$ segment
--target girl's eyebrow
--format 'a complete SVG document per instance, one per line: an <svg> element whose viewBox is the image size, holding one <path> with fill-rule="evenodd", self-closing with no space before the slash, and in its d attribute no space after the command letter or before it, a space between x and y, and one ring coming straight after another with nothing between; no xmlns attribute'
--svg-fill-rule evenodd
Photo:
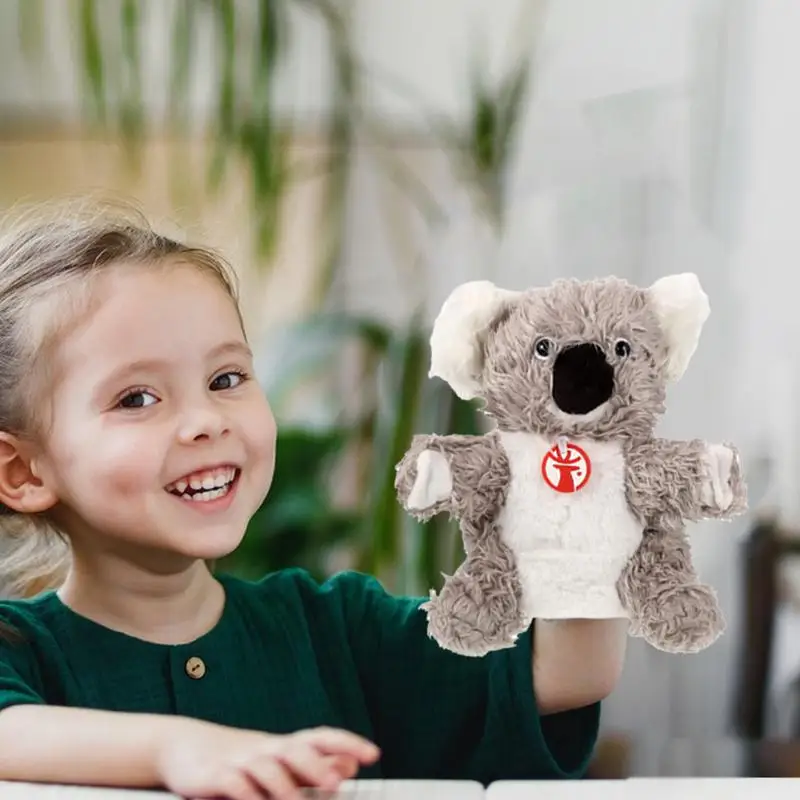
<svg viewBox="0 0 800 800"><path fill-rule="evenodd" d="M132 362L128 362L116 368L106 376L97 384L96 393L100 394L124 380L129 376L144 373L150 373L163 371L168 368L168 362L162 359L154 358L152 359L140 359Z"/></svg>
<svg viewBox="0 0 800 800"><path fill-rule="evenodd" d="M169 364L166 360L158 358L148 358L126 363L114 370L97 385L96 393L101 393L130 375L151 372L163 372L169 368ZM213 347L206 356L210 360L215 359L227 354L244 356L245 358L252 359L253 355L250 347L244 341L232 340Z"/></svg>
<svg viewBox="0 0 800 800"><path fill-rule="evenodd" d="M238 340L232 340L223 343L211 349L208 354L208 358L215 358L219 356L228 354L237 355L241 355L247 358L252 358L253 356L251 349L245 342Z"/></svg>

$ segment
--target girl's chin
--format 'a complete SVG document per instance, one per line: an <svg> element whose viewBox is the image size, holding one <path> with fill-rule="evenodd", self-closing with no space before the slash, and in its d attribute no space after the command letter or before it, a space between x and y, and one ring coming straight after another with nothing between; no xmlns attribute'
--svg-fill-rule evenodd
<svg viewBox="0 0 800 800"><path fill-rule="evenodd" d="M179 571L183 571L197 561L214 562L225 558L233 553L240 545L243 537L243 532L239 530L211 530L207 528L203 530L193 530L194 536L193 541L171 539L161 550L161 557L165 564L172 564Z"/></svg>

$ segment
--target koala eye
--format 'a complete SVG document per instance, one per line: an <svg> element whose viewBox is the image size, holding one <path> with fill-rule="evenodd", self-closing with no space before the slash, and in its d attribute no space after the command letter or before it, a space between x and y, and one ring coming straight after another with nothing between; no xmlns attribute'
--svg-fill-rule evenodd
<svg viewBox="0 0 800 800"><path fill-rule="evenodd" d="M552 353L554 349L554 343L549 339L544 337L537 340L534 346L534 352L537 358L544 359L548 358Z"/></svg>
<svg viewBox="0 0 800 800"><path fill-rule="evenodd" d="M627 340L623 339L619 339L615 344L614 351L616 355L621 358L625 358L629 356L631 352L631 345Z"/></svg>

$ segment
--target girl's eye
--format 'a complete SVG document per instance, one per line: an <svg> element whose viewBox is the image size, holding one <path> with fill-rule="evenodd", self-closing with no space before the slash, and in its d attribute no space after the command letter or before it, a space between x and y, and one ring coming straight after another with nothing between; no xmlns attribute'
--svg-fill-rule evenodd
<svg viewBox="0 0 800 800"><path fill-rule="evenodd" d="M247 375L239 371L230 371L222 374L213 379L210 385L211 391L222 391L236 388L247 380Z"/></svg>
<svg viewBox="0 0 800 800"><path fill-rule="evenodd" d="M137 390L129 393L122 398L119 402L118 407L127 409L142 408L159 401L152 393L142 390Z"/></svg>

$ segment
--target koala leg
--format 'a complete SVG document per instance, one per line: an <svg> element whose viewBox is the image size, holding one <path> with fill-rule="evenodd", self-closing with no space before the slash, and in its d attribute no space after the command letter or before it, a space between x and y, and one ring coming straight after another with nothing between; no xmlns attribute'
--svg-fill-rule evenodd
<svg viewBox="0 0 800 800"><path fill-rule="evenodd" d="M641 544L624 569L617 586L621 600L629 614L631 622L630 633L643 638L656 649L671 653L696 653L711 645L725 629L725 624L714 590L698 581L691 559L690 546L684 531L652 526L646 529Z"/></svg>
<svg viewBox="0 0 800 800"><path fill-rule="evenodd" d="M440 593L431 592L430 600L421 606L428 616L428 633L443 648L464 656L480 657L492 651L513 647L519 634L531 623L524 619L522 611L522 589L512 552L493 530L468 556L453 575L447 577Z"/></svg>

